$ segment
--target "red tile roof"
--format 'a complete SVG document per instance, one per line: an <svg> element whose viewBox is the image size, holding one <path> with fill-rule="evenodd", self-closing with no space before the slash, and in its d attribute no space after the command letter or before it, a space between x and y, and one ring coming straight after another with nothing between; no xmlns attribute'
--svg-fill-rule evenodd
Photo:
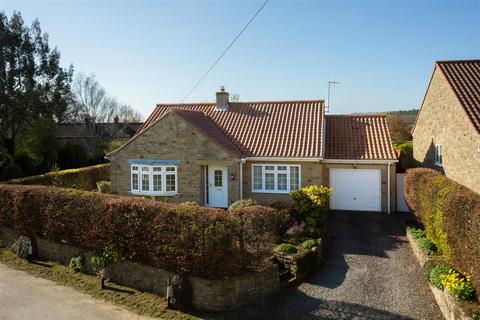
<svg viewBox="0 0 480 320"><path fill-rule="evenodd" d="M371 114L367 115L326 115L326 159L347 159L370 160L395 160L397 159L392 145L388 128L387 120L385 115Z"/></svg>
<svg viewBox="0 0 480 320"><path fill-rule="evenodd" d="M201 104L158 104L153 112L145 122L142 128L138 131L137 135L150 126L172 108L204 112L206 118L212 122L244 155L252 157L288 157L311 158L321 158L323 154L323 141L324 100L309 100L307 101L281 101L259 102L230 102L228 111L224 112L215 110L215 104L211 103Z"/></svg>
<svg viewBox="0 0 480 320"><path fill-rule="evenodd" d="M204 134L208 137L215 143L231 153L235 155L240 157L245 156L236 145L218 128L204 113L200 111L190 110L184 109L172 108L165 114L172 113L177 115L192 125L198 130Z"/></svg>
<svg viewBox="0 0 480 320"><path fill-rule="evenodd" d="M480 133L480 60L459 60L455 61L438 61L437 65L445 76L454 92L462 105L467 115L478 132Z"/></svg>

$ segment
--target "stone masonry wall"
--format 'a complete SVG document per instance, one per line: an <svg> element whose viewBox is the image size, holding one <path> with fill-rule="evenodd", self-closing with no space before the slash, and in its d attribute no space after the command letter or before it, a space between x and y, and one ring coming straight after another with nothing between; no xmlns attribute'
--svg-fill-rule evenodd
<svg viewBox="0 0 480 320"><path fill-rule="evenodd" d="M270 299L279 293L279 275L277 266L273 265L268 269L262 272L255 272L219 280L205 279L197 277L189 277L189 281L192 288L192 301L194 308L207 311L218 311L234 309L253 303ZM106 277L119 284L124 285L140 290L154 293L162 297L166 297L166 287L168 278L173 279L174 273L161 269L128 261L114 264L106 269ZM56 243L36 237L37 250L40 258L68 265L72 256L83 254L85 258L87 273L91 274L95 273L90 262L92 253L69 245ZM12 229L0 227L0 238L8 247L22 234Z"/></svg>
<svg viewBox="0 0 480 320"><path fill-rule="evenodd" d="M163 118L111 157L112 190L115 194L130 195L130 168L129 159L148 159L171 160L181 160L178 169L178 194L170 197L159 197L163 200L175 202L194 201L202 205L205 205L204 192L205 187L204 183L205 165L216 165L228 167L228 177L233 174L236 178L235 180L228 179L229 195L229 204L239 199L239 160L229 154L225 150L213 143L205 136L195 130L181 118L173 114L168 114Z"/></svg>
<svg viewBox="0 0 480 320"><path fill-rule="evenodd" d="M424 165L444 172L446 176L480 194L480 176L478 172L480 165L480 134L477 132L441 71L436 68L417 119L417 123L413 132L413 154L415 159ZM434 165L434 144L442 144L442 168Z"/></svg>

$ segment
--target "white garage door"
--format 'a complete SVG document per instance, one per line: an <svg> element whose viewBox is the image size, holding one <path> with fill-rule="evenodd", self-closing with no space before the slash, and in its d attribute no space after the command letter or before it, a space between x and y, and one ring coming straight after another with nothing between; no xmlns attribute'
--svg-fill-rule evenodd
<svg viewBox="0 0 480 320"><path fill-rule="evenodd" d="M330 168L330 187L334 190L330 199L330 208L334 210L346 210L369 211L381 211L381 180L380 169L344 169Z"/></svg>

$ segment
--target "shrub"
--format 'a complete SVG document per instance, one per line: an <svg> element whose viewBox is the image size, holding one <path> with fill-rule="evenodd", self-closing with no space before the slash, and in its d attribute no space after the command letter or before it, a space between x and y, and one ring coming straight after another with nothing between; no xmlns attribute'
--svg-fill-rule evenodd
<svg viewBox="0 0 480 320"><path fill-rule="evenodd" d="M402 143L395 144L395 148L401 152L401 155L406 157L413 158L413 142L411 141L406 141Z"/></svg>
<svg viewBox="0 0 480 320"><path fill-rule="evenodd" d="M447 275L443 275L441 283L448 291L461 300L474 300L475 290L471 282L471 278L467 275L463 275L459 273L452 269L450 269Z"/></svg>
<svg viewBox="0 0 480 320"><path fill-rule="evenodd" d="M102 164L78 169L60 170L56 170L52 172L40 175L19 179L15 179L4 182L8 184L33 185L38 185L53 186L67 188L71 188L91 191L97 189L97 182L110 180L110 164Z"/></svg>
<svg viewBox="0 0 480 320"><path fill-rule="evenodd" d="M110 193L112 192L112 188L111 183L110 181L100 181L96 183L98 192L105 193Z"/></svg>
<svg viewBox="0 0 480 320"><path fill-rule="evenodd" d="M435 253L437 252L437 248L435 244L431 241L425 237L420 238L416 239L416 242L420 248L428 254L430 255Z"/></svg>
<svg viewBox="0 0 480 320"><path fill-rule="evenodd" d="M234 202L229 206L228 211L231 211L235 209L249 207L258 205L257 204L257 202L253 199L242 199Z"/></svg>
<svg viewBox="0 0 480 320"><path fill-rule="evenodd" d="M409 226L407 227L407 231L411 234L414 239L425 238L425 232L421 229Z"/></svg>
<svg viewBox="0 0 480 320"><path fill-rule="evenodd" d="M100 250L95 252L90 259L91 262L93 266L96 271L99 271L105 268L111 264L119 261L123 260L122 256L115 250L108 247L107 246L104 250Z"/></svg>
<svg viewBox="0 0 480 320"><path fill-rule="evenodd" d="M283 244L279 244L275 249L276 251L287 254L293 254L298 252L297 248L295 245L288 243L281 243Z"/></svg>
<svg viewBox="0 0 480 320"><path fill-rule="evenodd" d="M437 246L438 250L455 269L464 270L472 276L472 281L477 290L480 288L480 235L480 195L473 192L433 170L424 168L408 169L405 179L405 198L413 212L425 227L427 237Z"/></svg>
<svg viewBox="0 0 480 320"><path fill-rule="evenodd" d="M310 250L300 250L294 257L297 263L298 268L298 272L302 274L308 274L315 270L316 267L318 262L318 258L317 253L314 252Z"/></svg>
<svg viewBox="0 0 480 320"><path fill-rule="evenodd" d="M14 159L14 163L20 166L20 167L25 175L26 176L31 176L35 174L36 174L37 170L36 171L37 164L35 159L28 154L23 152L15 154Z"/></svg>
<svg viewBox="0 0 480 320"><path fill-rule="evenodd" d="M13 159L11 155L9 153L7 149L1 146L0 147L0 179L4 168L13 164Z"/></svg>
<svg viewBox="0 0 480 320"><path fill-rule="evenodd" d="M69 265L69 266L73 271L78 272L84 272L85 270L85 259L82 253L71 258Z"/></svg>
<svg viewBox="0 0 480 320"><path fill-rule="evenodd" d="M293 201L293 206L298 214L304 217L307 227L308 232L315 235L319 234L320 230L324 225L329 211L329 198L332 191L331 189L326 187L313 185L291 192L290 195Z"/></svg>
<svg viewBox="0 0 480 320"><path fill-rule="evenodd" d="M429 280L429 277L432 270L435 266L436 265L434 261L430 260L427 260L423 266L422 269L422 271L427 280Z"/></svg>
<svg viewBox="0 0 480 320"><path fill-rule="evenodd" d="M228 214L223 210L188 204L174 205L136 197L125 197L86 191L39 186L0 185L0 225L28 234L45 238L51 241L72 245L88 251L101 251L108 248L133 261L183 274L217 278L257 269L263 267L271 254L276 238L276 221L273 209L259 206L237 209Z"/></svg>
<svg viewBox="0 0 480 320"><path fill-rule="evenodd" d="M450 268L444 265L438 264L433 267L429 275L429 282L434 286L440 289L444 288L443 287L442 283L443 277L449 273L450 269Z"/></svg>
<svg viewBox="0 0 480 320"><path fill-rule="evenodd" d="M275 210L277 218L277 225L279 236L284 235L287 230L291 225L293 216L294 216L293 203L289 201L278 199L269 199L265 205L272 208Z"/></svg>
<svg viewBox="0 0 480 320"><path fill-rule="evenodd" d="M24 174L21 168L21 167L16 164L11 164L3 169L3 171L1 179L3 181L18 178L24 177Z"/></svg>
<svg viewBox="0 0 480 320"><path fill-rule="evenodd" d="M309 240L305 240L302 244L302 247L308 250L314 249L313 248L318 246L318 245L317 241L312 239L307 239Z"/></svg>

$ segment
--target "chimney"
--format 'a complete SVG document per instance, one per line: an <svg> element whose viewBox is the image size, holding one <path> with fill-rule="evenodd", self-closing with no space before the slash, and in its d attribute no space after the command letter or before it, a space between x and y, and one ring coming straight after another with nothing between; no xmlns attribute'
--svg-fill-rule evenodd
<svg viewBox="0 0 480 320"><path fill-rule="evenodd" d="M229 93L225 91L225 90L224 86L220 86L220 91L216 92L216 106L215 110L224 112L228 111L229 101Z"/></svg>

